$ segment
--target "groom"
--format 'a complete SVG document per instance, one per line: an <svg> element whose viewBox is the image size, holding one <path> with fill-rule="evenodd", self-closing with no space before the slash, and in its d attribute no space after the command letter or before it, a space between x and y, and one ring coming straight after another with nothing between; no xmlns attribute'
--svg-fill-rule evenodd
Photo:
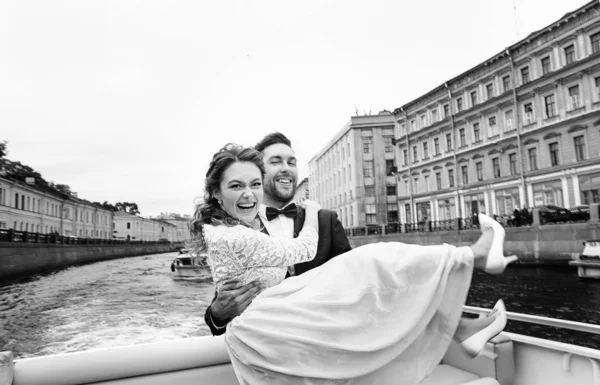
<svg viewBox="0 0 600 385"><path fill-rule="evenodd" d="M267 134L254 148L262 153L266 171L264 179L264 194L263 203L259 209L259 216L268 234L277 237L293 238L298 235L304 222L304 208L296 207L293 201L297 186L297 161L289 139L279 132ZM205 313L205 321L210 328L213 335L220 335L225 333L228 322L243 312L262 289L259 283L253 282L243 285L238 282L231 282L222 286ZM334 211L322 209L319 213L319 237L316 257L311 261L290 266L288 270L288 275L299 275L326 262L330 259L351 249L350 245L341 223Z"/></svg>

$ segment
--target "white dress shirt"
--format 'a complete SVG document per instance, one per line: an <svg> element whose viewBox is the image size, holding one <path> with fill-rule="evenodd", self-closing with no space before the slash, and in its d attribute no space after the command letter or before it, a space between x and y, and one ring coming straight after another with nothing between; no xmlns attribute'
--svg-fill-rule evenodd
<svg viewBox="0 0 600 385"><path fill-rule="evenodd" d="M266 210L267 206L263 204L260 204L259 209L259 216L262 222L269 234L271 236L283 238L294 238L294 219L284 215L280 215L272 220L271 221L267 220L266 214ZM292 277L295 273L293 264L292 266L288 266L288 271ZM288 205L284 206L284 208L295 202L291 201Z"/></svg>

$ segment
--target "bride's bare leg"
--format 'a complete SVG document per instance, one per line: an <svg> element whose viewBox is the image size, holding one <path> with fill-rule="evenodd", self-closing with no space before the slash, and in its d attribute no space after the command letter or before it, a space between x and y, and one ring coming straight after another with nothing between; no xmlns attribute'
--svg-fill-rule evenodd
<svg viewBox="0 0 600 385"><path fill-rule="evenodd" d="M467 318L461 318L459 322L458 326L454 335L458 342L462 342L474 334L480 331L491 324L495 320L496 316L487 316L489 317L475 318L477 319Z"/></svg>
<svg viewBox="0 0 600 385"><path fill-rule="evenodd" d="M474 256L474 267L480 269L484 269L486 265L487 257L490 251L490 250L494 236L493 229L489 228L484 230L482 234L478 240L474 244L470 246Z"/></svg>

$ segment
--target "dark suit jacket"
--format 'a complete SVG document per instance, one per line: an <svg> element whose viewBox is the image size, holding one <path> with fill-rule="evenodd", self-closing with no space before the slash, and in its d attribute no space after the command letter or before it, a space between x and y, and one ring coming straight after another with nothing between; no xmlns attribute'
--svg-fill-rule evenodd
<svg viewBox="0 0 600 385"><path fill-rule="evenodd" d="M334 211L321 209L318 216L319 226L319 237L316 255L313 260L295 265L295 274L299 275L314 268L323 264L334 257L352 249L342 225ZM205 321L211 330L213 335L220 335L225 333L227 323L231 320L224 320L225 324L222 328L218 328L214 325L210 306L206 309L205 316ZM297 216L294 221L294 238L298 235L302 228L304 223L305 213L303 208L299 207ZM216 293L213 299L213 303L216 297Z"/></svg>

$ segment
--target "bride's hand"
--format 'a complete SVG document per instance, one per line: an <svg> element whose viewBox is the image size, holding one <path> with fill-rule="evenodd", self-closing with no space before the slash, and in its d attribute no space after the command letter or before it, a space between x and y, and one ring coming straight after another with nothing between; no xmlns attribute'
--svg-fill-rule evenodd
<svg viewBox="0 0 600 385"><path fill-rule="evenodd" d="M308 200L306 200L302 202L302 206L308 211L312 211L316 213L321 209L321 205L315 201L307 199Z"/></svg>

